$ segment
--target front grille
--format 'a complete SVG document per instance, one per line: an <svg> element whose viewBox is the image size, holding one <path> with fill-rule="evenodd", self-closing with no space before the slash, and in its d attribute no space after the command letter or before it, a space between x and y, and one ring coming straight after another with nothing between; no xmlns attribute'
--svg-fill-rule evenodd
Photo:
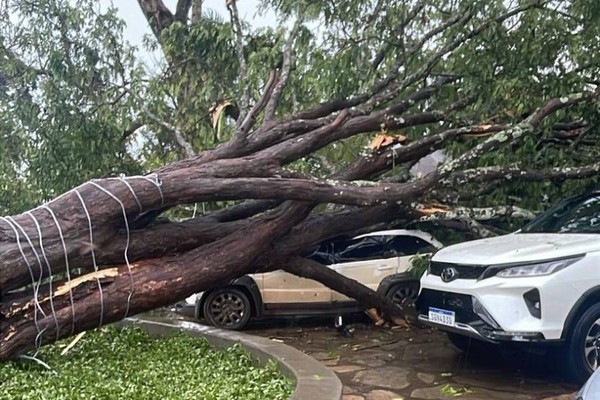
<svg viewBox="0 0 600 400"><path fill-rule="evenodd" d="M428 315L429 307L439 308L444 310L455 311L456 321L467 324L475 321L479 321L481 319L473 312L472 296L449 292L443 292L427 289L423 289L420 294L416 305L417 309L420 314Z"/></svg>
<svg viewBox="0 0 600 400"><path fill-rule="evenodd" d="M436 276L440 276L444 268L452 267L459 273L455 279L478 279L482 275L485 270L485 266L473 265L464 265L451 263L437 262L432 261L430 264L429 273Z"/></svg>

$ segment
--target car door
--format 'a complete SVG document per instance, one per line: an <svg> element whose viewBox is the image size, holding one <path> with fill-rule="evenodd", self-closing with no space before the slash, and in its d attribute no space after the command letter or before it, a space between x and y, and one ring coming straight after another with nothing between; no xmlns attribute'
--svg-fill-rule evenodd
<svg viewBox="0 0 600 400"><path fill-rule="evenodd" d="M389 249L398 255L398 267L397 272L402 273L411 269L412 265L411 259L418 254L428 254L436 251L437 247L433 244L419 237L408 235L397 235L388 242Z"/></svg>
<svg viewBox="0 0 600 400"><path fill-rule="evenodd" d="M260 274L262 283L261 292L263 303L274 305L274 304L287 305L310 303L330 303L332 290L316 281L299 277L281 270L276 271ZM331 264L331 259L334 247L334 242L326 242L321 244L307 257L324 264Z"/></svg>
<svg viewBox="0 0 600 400"><path fill-rule="evenodd" d="M366 236L354 240L342 251L335 255L336 263L330 266L335 271L349 278L357 281L365 285L374 290L376 290L380 282L383 278L396 272L398 268L398 259L395 254L386 250L387 236ZM332 301L350 301L348 297L338 292L332 291Z"/></svg>
<svg viewBox="0 0 600 400"><path fill-rule="evenodd" d="M262 274L262 279L263 287L262 291L263 303L268 304L284 304L305 303L327 303L331 302L331 289L313 280L299 277L281 270L274 271Z"/></svg>

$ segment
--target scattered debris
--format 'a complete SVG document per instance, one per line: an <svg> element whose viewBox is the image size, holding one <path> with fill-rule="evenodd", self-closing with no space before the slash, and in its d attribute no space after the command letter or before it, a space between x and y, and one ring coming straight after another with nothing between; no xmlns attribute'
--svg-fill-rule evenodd
<svg viewBox="0 0 600 400"><path fill-rule="evenodd" d="M389 146L389 145L402 143L406 141L407 137L403 135L399 134L393 136L385 134L380 134L374 137L371 143L367 146L372 149L378 149Z"/></svg>
<svg viewBox="0 0 600 400"><path fill-rule="evenodd" d="M73 348L81 338L85 335L86 331L83 331L78 334L75 337L62 351L60 354L63 356L67 354L69 350Z"/></svg>

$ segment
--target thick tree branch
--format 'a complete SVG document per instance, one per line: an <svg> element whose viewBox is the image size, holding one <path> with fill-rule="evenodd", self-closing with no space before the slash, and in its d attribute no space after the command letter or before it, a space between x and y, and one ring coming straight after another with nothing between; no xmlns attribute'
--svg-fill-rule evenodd
<svg viewBox="0 0 600 400"><path fill-rule="evenodd" d="M296 200L320 203L332 203L363 206L381 204L411 199L432 187L437 181L437 177L432 175L413 182L402 184L379 184L368 181L358 182L292 179L280 178L228 178L220 179L197 177L192 173L177 174L183 180L179 182L172 181L177 175L163 176L164 206L205 201L251 199L265 199Z"/></svg>
<svg viewBox="0 0 600 400"><path fill-rule="evenodd" d="M165 6L162 0L138 0L138 3L148 22L154 35L160 44L162 41L162 32L174 22L174 17L170 10Z"/></svg>
<svg viewBox="0 0 600 400"><path fill-rule="evenodd" d="M401 316L404 314L403 310L387 299L383 297L373 290L354 280L338 273L330 268L311 260L298 257L294 257L281 264L284 270L302 278L312 279L321 282L328 282L331 289L341 292L352 292L354 297L360 304L366 308L378 308L387 315L392 317Z"/></svg>
<svg viewBox="0 0 600 400"><path fill-rule="evenodd" d="M238 128L238 135L245 135L251 130L255 123L258 115L262 112L271 96L280 76L278 71L272 70L269 75L269 78L264 88L263 93L258 101L254 105L244 118L240 117L237 121L242 121Z"/></svg>
<svg viewBox="0 0 600 400"><path fill-rule="evenodd" d="M456 159L445 163L440 169L441 174L447 174L464 166L469 164L483 154L498 148L522 137L534 133L536 129L545 118L560 109L589 100L596 100L600 94L600 92L582 92L559 98L552 99L547 102L534 113L523 121L503 131L497 133Z"/></svg>
<svg viewBox="0 0 600 400"><path fill-rule="evenodd" d="M187 22L189 13L192 6L192 0L178 0L176 7L176 12L174 18L176 20L184 24L188 23Z"/></svg>
<svg viewBox="0 0 600 400"><path fill-rule="evenodd" d="M506 125L477 125L447 130L437 134L430 135L404 145L394 145L380 149L375 150L366 157L361 157L353 163L346 167L344 171L346 175L355 171L361 175L363 179L372 178L396 165L412 161L416 161L441 148L447 141L460 136L477 135L488 135L505 129ZM341 179L337 174L330 177L333 179Z"/></svg>
<svg viewBox="0 0 600 400"><path fill-rule="evenodd" d="M459 183L474 183L487 182L496 180L523 181L540 181L554 179L562 180L567 179L584 179L600 175L600 163L595 163L586 166L570 167L556 167L543 170L538 170L526 169L518 167L503 167L501 166L470 169L453 173L450 179L454 184Z"/></svg>
<svg viewBox="0 0 600 400"><path fill-rule="evenodd" d="M431 221L443 219L460 219L464 217L478 221L488 221L501 218L515 218L531 220L531 219L535 218L535 212L515 206L498 206L496 207L456 207L449 209L436 209L432 212L427 212L426 215L420 218L421 221ZM416 209L424 211L423 212L429 208L425 206L422 206Z"/></svg>
<svg viewBox="0 0 600 400"><path fill-rule="evenodd" d="M202 10L203 0L192 0L192 9L191 20L192 24L198 23L202 18Z"/></svg>
<svg viewBox="0 0 600 400"><path fill-rule="evenodd" d="M247 66L244 51L243 35L242 28L237 7L237 0L227 0L226 2L227 8L230 14L231 23L236 45L236 49L239 65L239 84L242 89L243 94L239 102L240 114L238 118L238 123L235 125L239 126L246 116L250 101L250 85L248 84L247 71Z"/></svg>
<svg viewBox="0 0 600 400"><path fill-rule="evenodd" d="M285 44L283 56L283 61L280 74L279 79L266 106L264 121L266 125L274 116L280 101L283 91L287 84L292 66L293 50L293 45L303 20L298 18L289 34Z"/></svg>

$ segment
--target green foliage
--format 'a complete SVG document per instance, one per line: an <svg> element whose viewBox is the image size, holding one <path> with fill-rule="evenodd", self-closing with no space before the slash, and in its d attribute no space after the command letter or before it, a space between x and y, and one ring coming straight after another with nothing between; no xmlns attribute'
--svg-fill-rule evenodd
<svg viewBox="0 0 600 400"><path fill-rule="evenodd" d="M3 46L10 49L3 59L1 71L9 78L0 95L0 145L2 149L0 187L7 202L0 205L0 213L14 212L48 199L90 178L123 173L139 173L141 169L128 152L123 134L131 119L134 102L127 92L142 73L136 65L132 49L124 45L122 38L123 22L116 18L115 9L110 9L104 14L98 13L96 3L92 1L75 3L58 0L35 2L13 2L11 11L14 18L20 18L20 25L4 22L0 37Z"/></svg>
<svg viewBox="0 0 600 400"><path fill-rule="evenodd" d="M193 25L174 24L162 33L163 47L170 69L158 77L155 83L159 92L164 90L174 101L174 110L159 98L154 104L167 121L169 114L175 114L175 125L185 133L186 137L194 147L199 150L216 144L227 136L217 137L213 131L208 113L210 107L223 101L237 98L241 91L235 84L238 74L239 64L236 56L231 25L220 21L205 19Z"/></svg>
<svg viewBox="0 0 600 400"><path fill-rule="evenodd" d="M434 254L417 254L410 259L411 265L409 272L409 274L416 278L420 278L424 273L428 269L431 258Z"/></svg>
<svg viewBox="0 0 600 400"><path fill-rule="evenodd" d="M21 359L0 364L0 392L3 399L121 399L249 399L286 399L290 397L293 387L291 382L282 376L276 363L270 362L260 368L250 354L238 345L225 350L215 350L203 339L189 337L183 334L163 339L153 339L144 331L139 328L128 328L121 330L109 327L87 333L64 357L60 353L69 343L70 339L42 348L36 356L50 366L49 370L30 360Z"/></svg>

